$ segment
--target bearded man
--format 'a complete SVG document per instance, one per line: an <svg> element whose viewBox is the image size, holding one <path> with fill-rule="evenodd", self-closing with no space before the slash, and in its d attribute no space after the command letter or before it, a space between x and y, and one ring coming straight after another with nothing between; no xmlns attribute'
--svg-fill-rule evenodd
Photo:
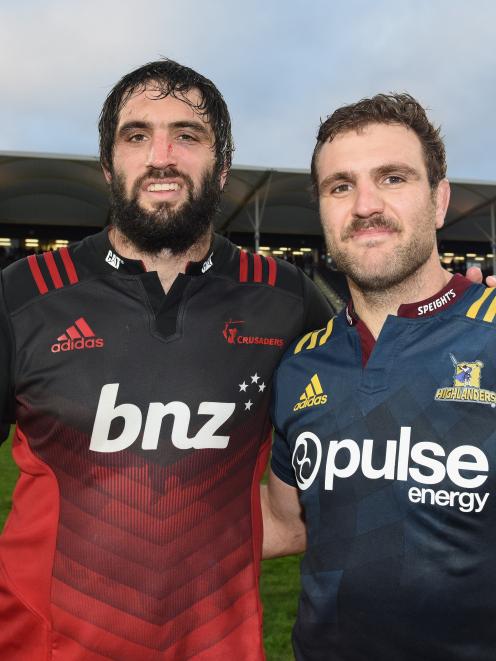
<svg viewBox="0 0 496 661"><path fill-rule="evenodd" d="M15 661L32 659L141 661L238 659L263 660L258 582L262 532L258 483L270 451L271 429L268 414L272 373L286 345L303 332L326 322L330 309L309 280L290 264L240 250L213 231L213 220L231 163L232 145L229 114L223 98L210 80L171 60L147 64L122 78L105 101L99 125L102 167L111 190L112 226L66 249L22 260L1 273L0 320L0 356L4 369L0 383L2 423L17 422L12 451L20 470L12 511L0 541L0 658Z"/></svg>

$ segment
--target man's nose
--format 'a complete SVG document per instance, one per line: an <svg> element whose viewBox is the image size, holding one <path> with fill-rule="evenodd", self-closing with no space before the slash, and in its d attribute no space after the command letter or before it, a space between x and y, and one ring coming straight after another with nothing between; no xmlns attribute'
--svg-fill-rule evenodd
<svg viewBox="0 0 496 661"><path fill-rule="evenodd" d="M150 143L150 147L146 164L148 166L157 169L164 169L177 164L176 154L173 143L168 137L158 136L154 136Z"/></svg>
<svg viewBox="0 0 496 661"><path fill-rule="evenodd" d="M384 211L384 201L380 191L374 182L361 182L356 185L353 206L353 214L357 217L367 218L375 214L382 214Z"/></svg>

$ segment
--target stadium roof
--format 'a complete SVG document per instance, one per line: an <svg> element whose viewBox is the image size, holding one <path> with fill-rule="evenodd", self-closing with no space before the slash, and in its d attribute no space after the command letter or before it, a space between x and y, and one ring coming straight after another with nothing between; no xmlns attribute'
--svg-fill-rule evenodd
<svg viewBox="0 0 496 661"><path fill-rule="evenodd" d="M50 154L0 152L0 223L12 225L101 227L106 223L108 211L108 190L97 158ZM252 234L258 221L261 233L288 235L320 235L320 229L316 205L311 201L309 171L233 166L224 194L221 211L216 223L217 230ZM445 226L438 234L442 241L491 241L491 208L496 202L496 182L452 181L452 196Z"/></svg>

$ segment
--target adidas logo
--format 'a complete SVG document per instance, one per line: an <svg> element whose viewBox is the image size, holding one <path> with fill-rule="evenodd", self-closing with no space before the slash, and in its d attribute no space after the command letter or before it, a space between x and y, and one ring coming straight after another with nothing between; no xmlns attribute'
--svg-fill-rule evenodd
<svg viewBox="0 0 496 661"><path fill-rule="evenodd" d="M311 379L309 384L306 386L305 391L301 394L299 402L294 405L293 410L296 411L309 407L324 404L327 402L327 395L324 393L317 374L314 374Z"/></svg>
<svg viewBox="0 0 496 661"><path fill-rule="evenodd" d="M53 353L75 350L99 348L104 346L104 339L98 338L82 316L74 322L74 324L67 328L65 332L57 338L57 342L50 347Z"/></svg>

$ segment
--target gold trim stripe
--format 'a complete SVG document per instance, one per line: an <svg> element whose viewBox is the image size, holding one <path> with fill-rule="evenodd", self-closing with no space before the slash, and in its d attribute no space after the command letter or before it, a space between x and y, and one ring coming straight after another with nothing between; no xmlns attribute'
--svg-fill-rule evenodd
<svg viewBox="0 0 496 661"><path fill-rule="evenodd" d="M331 318L327 325L325 333L324 333L320 339L319 344L321 347L328 340L332 332L334 320L334 318Z"/></svg>
<svg viewBox="0 0 496 661"><path fill-rule="evenodd" d="M329 338L332 332L334 320L334 317L328 322L326 327L308 333L301 338L294 349L294 354L298 354L304 349L309 350L315 348L318 342L319 346L323 346ZM319 335L324 331L323 333L319 341Z"/></svg>
<svg viewBox="0 0 496 661"><path fill-rule="evenodd" d="M494 296L483 318L483 321L489 322L493 321L496 314L496 296Z"/></svg>
<svg viewBox="0 0 496 661"><path fill-rule="evenodd" d="M311 335L310 342L306 348L307 350L315 348L317 344L318 334L324 329L320 329L316 331L314 331Z"/></svg>
<svg viewBox="0 0 496 661"><path fill-rule="evenodd" d="M294 353L295 354L300 353L308 339L311 337L312 333L313 332L309 332L300 339L295 348Z"/></svg>
<svg viewBox="0 0 496 661"><path fill-rule="evenodd" d="M495 290L495 288L487 288L479 299L472 304L466 314L466 316L470 318L475 319L479 311L483 304L486 300Z"/></svg>

